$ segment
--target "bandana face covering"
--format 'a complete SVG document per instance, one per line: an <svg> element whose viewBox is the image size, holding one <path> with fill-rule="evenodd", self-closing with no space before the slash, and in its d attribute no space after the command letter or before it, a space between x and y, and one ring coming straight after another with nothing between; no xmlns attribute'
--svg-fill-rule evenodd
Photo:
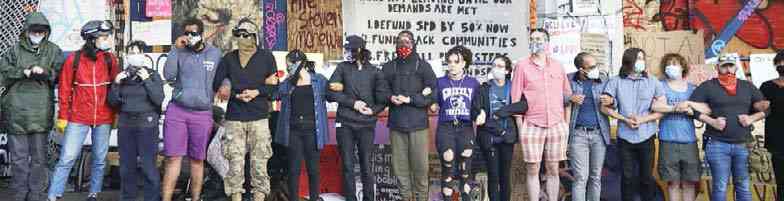
<svg viewBox="0 0 784 201"><path fill-rule="evenodd" d="M412 49L408 47L401 47L397 49L397 54L402 58L407 58L412 53Z"/></svg>
<svg viewBox="0 0 784 201"><path fill-rule="evenodd" d="M726 73L718 76L719 83L730 96L735 96L737 92L737 78L735 74L733 73Z"/></svg>

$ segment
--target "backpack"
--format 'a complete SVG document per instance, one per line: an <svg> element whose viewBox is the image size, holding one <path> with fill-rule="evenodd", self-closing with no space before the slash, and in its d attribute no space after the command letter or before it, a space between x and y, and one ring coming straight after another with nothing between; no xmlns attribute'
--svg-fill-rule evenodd
<svg viewBox="0 0 784 201"><path fill-rule="evenodd" d="M750 176L752 181L771 181L773 177L772 165L770 152L764 147L764 136L754 136L752 142L753 146L749 151L748 164Z"/></svg>
<svg viewBox="0 0 784 201"><path fill-rule="evenodd" d="M75 81L81 55L81 50L77 50L74 54L74 59L72 63L72 76L74 80L72 83L72 88L73 88L70 100L71 105L73 105L73 100L75 95L76 89L75 91L76 85L76 81ZM104 59L105 66L106 66L110 69L106 70L111 83L112 78L111 73L111 66L112 62L110 56L105 56Z"/></svg>

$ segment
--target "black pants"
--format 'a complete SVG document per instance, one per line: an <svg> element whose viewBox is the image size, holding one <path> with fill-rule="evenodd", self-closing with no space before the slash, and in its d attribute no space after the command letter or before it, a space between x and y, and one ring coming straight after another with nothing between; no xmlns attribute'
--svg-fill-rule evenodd
<svg viewBox="0 0 784 201"><path fill-rule="evenodd" d="M375 125L357 126L352 126L344 124L336 130L336 136L342 162L344 195L347 201L356 201L356 195L355 176L354 172L355 168L354 163L355 148L358 147L358 153L360 166L361 178L363 186L363 201L374 201L374 192L375 178L371 168L371 161L373 157L373 150Z"/></svg>
<svg viewBox="0 0 784 201"><path fill-rule="evenodd" d="M777 190L776 200L784 200L784 151L770 150L774 174L776 176L774 176L776 180Z"/></svg>
<svg viewBox="0 0 784 201"><path fill-rule="evenodd" d="M289 143L287 151L289 157L288 162L288 167L289 171L288 178L289 196L290 200L297 200L299 196L299 178L301 167L301 161L305 161L308 177L310 199L315 200L318 198L320 193L319 180L320 175L319 170L320 155L316 139L316 134L315 129L306 129L292 128L289 133Z"/></svg>
<svg viewBox="0 0 784 201"><path fill-rule="evenodd" d="M488 184L487 189L490 201L509 201L510 199L511 188L510 172L514 149L514 144L502 143L495 144L489 144L489 146L481 146L486 162L488 177Z"/></svg>
<svg viewBox="0 0 784 201"><path fill-rule="evenodd" d="M121 184L121 196L122 200L129 201L137 200L137 178L142 178L144 182L144 201L155 201L161 199L160 190L160 174L156 165L156 159L158 148L158 126L154 127L120 127L118 131L119 145ZM141 165L141 175L138 174L137 164ZM137 155L141 162L137 163Z"/></svg>
<svg viewBox="0 0 784 201"><path fill-rule="evenodd" d="M2 199L9 199L17 201L34 200L46 200L46 189L49 177L49 171L46 165L46 160L48 133L31 133L29 134L11 134L7 135L8 141L8 146L10 153L10 161L12 176L10 188L12 195L2 196Z"/></svg>
<svg viewBox="0 0 784 201"><path fill-rule="evenodd" d="M652 171L654 160L654 146L653 138L651 138L642 142L635 144L630 143L622 139L619 139L619 154L622 165L622 185L621 189L622 193L622 200L634 200L638 192L642 201L653 201L656 188Z"/></svg>
<svg viewBox="0 0 784 201"><path fill-rule="evenodd" d="M454 125L450 122L443 122L438 125L436 135L436 144L441 164L442 172L442 188L449 188L453 190L460 189L463 200L467 200L469 191L465 191L465 187L470 177L470 164L473 153L468 155L464 155L464 151L473 149L475 142L474 127L470 124L462 124ZM452 151L452 157L450 161L445 158L446 151ZM459 189L454 183L459 180ZM456 175L459 175L458 179L454 179ZM454 164L458 164L456 168Z"/></svg>

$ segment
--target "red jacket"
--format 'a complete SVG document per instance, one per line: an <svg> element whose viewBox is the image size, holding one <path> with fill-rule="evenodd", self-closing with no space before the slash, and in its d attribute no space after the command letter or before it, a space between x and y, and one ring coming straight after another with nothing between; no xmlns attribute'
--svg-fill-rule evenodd
<svg viewBox="0 0 784 201"><path fill-rule="evenodd" d="M107 101L109 86L113 82L114 78L120 71L116 57L110 53L100 51L97 55L97 60L93 61L84 54L80 55L79 66L75 77L72 67L76 55L72 54L68 57L62 67L59 80L58 97L59 109L58 118L72 122L89 125L109 124L113 123L115 112L110 106ZM111 57L111 70L109 73L104 58L107 56Z"/></svg>

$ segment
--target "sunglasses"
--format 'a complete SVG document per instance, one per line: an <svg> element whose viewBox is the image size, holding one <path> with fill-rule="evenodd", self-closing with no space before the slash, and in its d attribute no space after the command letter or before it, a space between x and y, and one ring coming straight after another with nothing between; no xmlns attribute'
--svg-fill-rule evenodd
<svg viewBox="0 0 784 201"><path fill-rule="evenodd" d="M183 35L195 37L196 36L200 36L200 33L196 32L185 32Z"/></svg>
<svg viewBox="0 0 784 201"><path fill-rule="evenodd" d="M245 32L242 32L238 33L234 33L233 35L234 37L245 38L255 37L255 34Z"/></svg>

